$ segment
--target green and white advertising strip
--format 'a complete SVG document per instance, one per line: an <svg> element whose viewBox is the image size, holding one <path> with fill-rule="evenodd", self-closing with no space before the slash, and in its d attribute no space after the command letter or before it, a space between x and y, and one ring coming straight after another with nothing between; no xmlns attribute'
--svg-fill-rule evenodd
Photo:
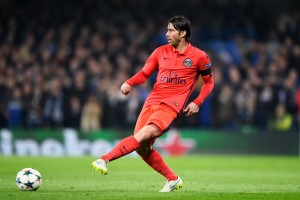
<svg viewBox="0 0 300 200"><path fill-rule="evenodd" d="M185 130L172 129L156 140L155 144L155 148L159 150L162 154L172 156L181 156L187 154L259 154L294 155L298 155L298 134L288 133L290 134L274 134L270 133L260 134L252 134L248 135L235 133L226 133L223 131L203 130L199 129ZM129 132L123 132L115 130L103 130L94 132L82 133L74 129L50 130L16 130L0 129L0 155L7 156L15 155L24 156L78 156L91 155L97 157L106 153L112 149L121 139L129 135ZM137 156L134 153L129 156Z"/></svg>

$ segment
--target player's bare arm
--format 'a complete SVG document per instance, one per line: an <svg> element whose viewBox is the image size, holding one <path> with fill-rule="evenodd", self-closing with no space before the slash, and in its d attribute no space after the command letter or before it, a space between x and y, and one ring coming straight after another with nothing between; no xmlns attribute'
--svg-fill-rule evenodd
<svg viewBox="0 0 300 200"><path fill-rule="evenodd" d="M124 95L128 95L130 92L132 88L132 86L125 82L124 82L121 87L121 91Z"/></svg>

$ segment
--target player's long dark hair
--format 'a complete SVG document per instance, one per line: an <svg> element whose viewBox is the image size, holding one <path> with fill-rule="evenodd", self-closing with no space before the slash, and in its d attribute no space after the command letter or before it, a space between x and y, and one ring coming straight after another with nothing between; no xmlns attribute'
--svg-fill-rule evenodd
<svg viewBox="0 0 300 200"><path fill-rule="evenodd" d="M177 15L179 16L175 16L168 20L168 23L172 23L174 27L177 31L186 31L186 41L190 42L191 38L191 27L190 29L191 22L186 18L182 15Z"/></svg>

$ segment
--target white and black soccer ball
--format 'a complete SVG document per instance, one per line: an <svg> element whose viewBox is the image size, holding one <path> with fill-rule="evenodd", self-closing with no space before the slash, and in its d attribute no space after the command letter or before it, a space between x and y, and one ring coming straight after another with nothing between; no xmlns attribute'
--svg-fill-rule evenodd
<svg viewBox="0 0 300 200"><path fill-rule="evenodd" d="M40 186L42 182L42 177L40 173L36 169L30 168L25 168L21 170L20 170L17 175L16 178L16 183L19 189L23 191L33 191L37 190Z"/></svg>

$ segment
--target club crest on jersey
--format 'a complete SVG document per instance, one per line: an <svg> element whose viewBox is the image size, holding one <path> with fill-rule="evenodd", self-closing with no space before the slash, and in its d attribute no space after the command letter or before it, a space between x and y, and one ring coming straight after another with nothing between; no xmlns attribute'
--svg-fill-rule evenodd
<svg viewBox="0 0 300 200"><path fill-rule="evenodd" d="M183 65L186 67L191 67L193 63L191 59L190 58L186 58L183 62Z"/></svg>

